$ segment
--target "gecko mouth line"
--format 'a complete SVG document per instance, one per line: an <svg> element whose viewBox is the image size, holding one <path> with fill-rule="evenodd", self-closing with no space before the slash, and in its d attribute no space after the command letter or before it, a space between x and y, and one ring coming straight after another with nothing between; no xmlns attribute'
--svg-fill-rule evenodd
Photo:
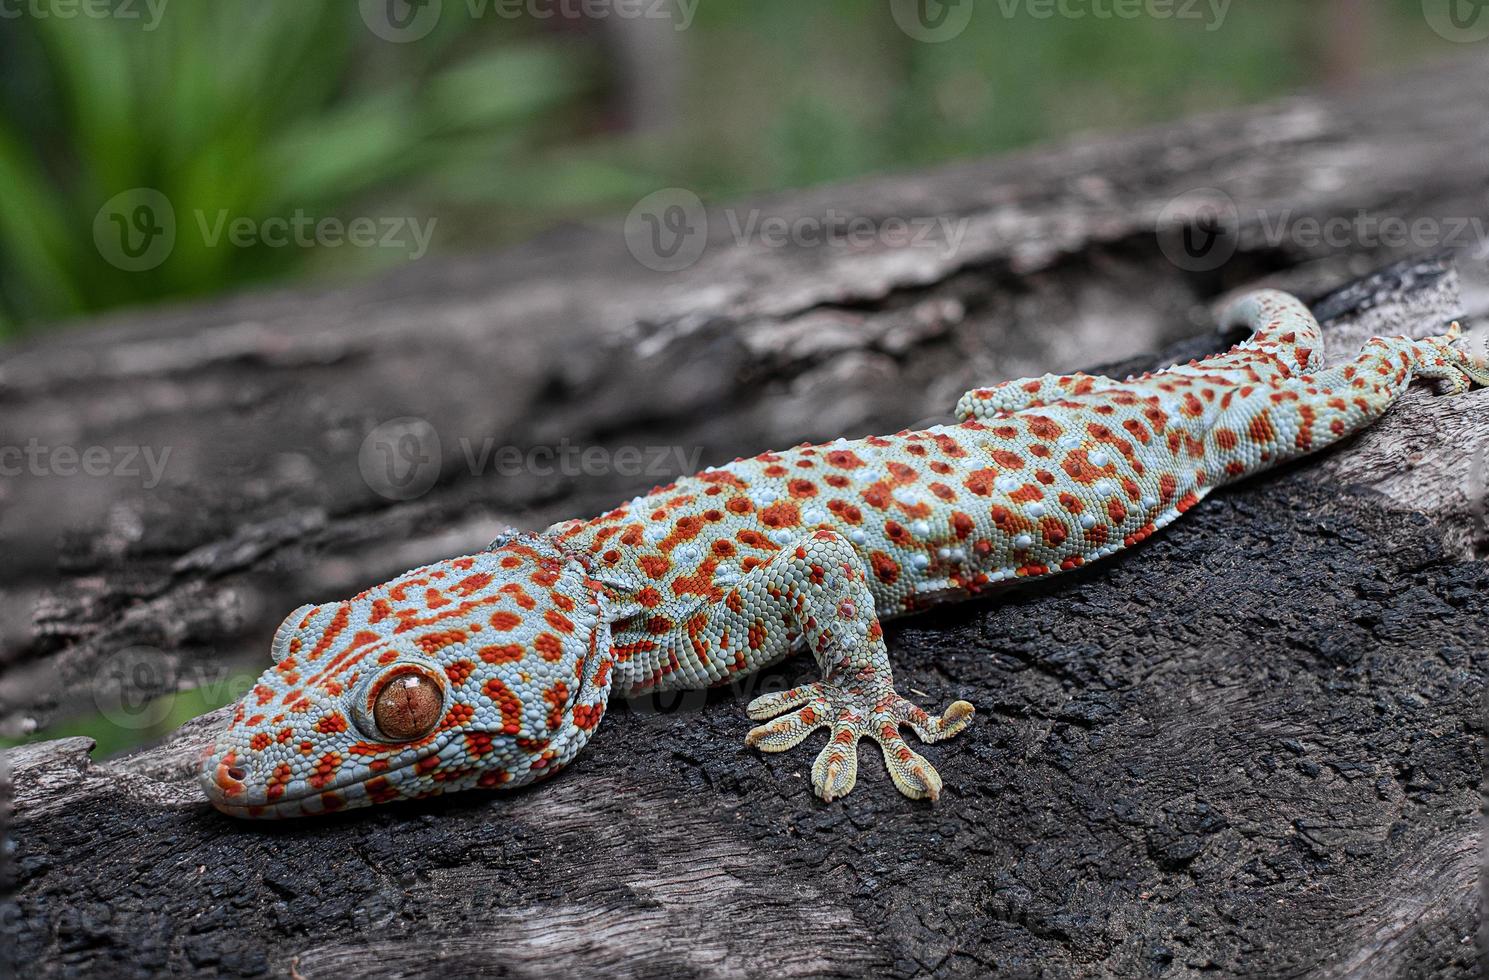
<svg viewBox="0 0 1489 980"><path fill-rule="evenodd" d="M256 802L235 802L220 790L213 781L206 781L209 788L207 794L212 806L221 812L236 817L270 817L303 813L331 813L339 810L328 808L312 811L307 810L303 804L318 799L327 793L342 793L351 788L362 785L378 777L388 778L398 776L431 758L437 757L449 742L445 741L436 746L432 752L416 756L397 766L381 771L353 775L325 786L291 796L287 795L271 801ZM254 788L260 793L265 792L261 784Z"/></svg>

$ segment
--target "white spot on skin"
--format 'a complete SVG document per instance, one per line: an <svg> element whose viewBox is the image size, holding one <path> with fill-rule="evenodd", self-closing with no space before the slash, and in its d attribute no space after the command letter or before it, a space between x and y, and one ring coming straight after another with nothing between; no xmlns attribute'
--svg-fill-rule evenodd
<svg viewBox="0 0 1489 980"><path fill-rule="evenodd" d="M1026 508L1026 512L1029 517L1036 519L1043 517L1046 512L1044 504L1037 502L1032 502Z"/></svg>
<svg viewBox="0 0 1489 980"><path fill-rule="evenodd" d="M1013 539L1013 544L1016 548L1023 549L1030 548L1033 544L1033 538L1027 534L1020 534Z"/></svg>
<svg viewBox="0 0 1489 980"><path fill-rule="evenodd" d="M1083 514L1080 518L1080 524L1083 529L1088 530L1092 529L1097 523L1096 518L1090 514Z"/></svg>
<svg viewBox="0 0 1489 980"><path fill-rule="evenodd" d="M929 558L923 554L915 554L911 560L913 566L917 569L925 569L929 564Z"/></svg>
<svg viewBox="0 0 1489 980"><path fill-rule="evenodd" d="M910 528L913 534L922 538L928 537L930 533L930 526L925 520L917 520L912 523Z"/></svg>
<svg viewBox="0 0 1489 980"><path fill-rule="evenodd" d="M1110 462L1110 457L1105 451L1097 450L1090 454L1089 459L1093 466L1100 468L1106 467Z"/></svg>
<svg viewBox="0 0 1489 980"><path fill-rule="evenodd" d="M1002 492L1008 493L1017 489L1020 485L1018 480L1014 477L1005 474L999 477L995 481L995 487Z"/></svg>
<svg viewBox="0 0 1489 980"><path fill-rule="evenodd" d="M863 544L866 540L866 534L862 529L854 528L848 534L849 540L856 544Z"/></svg>

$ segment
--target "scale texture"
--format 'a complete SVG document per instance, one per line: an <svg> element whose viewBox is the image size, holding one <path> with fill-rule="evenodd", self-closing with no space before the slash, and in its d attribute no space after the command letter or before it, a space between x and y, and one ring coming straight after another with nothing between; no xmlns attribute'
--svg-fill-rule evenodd
<svg viewBox="0 0 1489 980"><path fill-rule="evenodd" d="M1489 383L1489 368L1451 346L1457 334L1423 340L1375 338L1352 363L1324 370L1319 326L1304 305L1286 294L1267 291L1243 297L1226 315L1227 325L1248 327L1253 336L1222 355L1123 381L1082 374L1019 380L968 392L956 406L960 424L761 454L656 489L603 515L497 540L487 551L423 567L343 602L304 606L287 617L273 641L274 660L201 761L201 784L215 806L237 817L294 816L476 787L516 787L553 774L584 748L611 697L712 686L760 669L805 645L821 667L822 680L753 700L748 743L768 752L791 749L820 727L831 731L811 773L818 795L831 800L853 789L860 739L878 742L894 784L909 797L937 797L942 777L901 736L906 726L925 742L953 736L971 724L974 707L961 700L932 715L895 691L880 620L1076 568L1142 541L1220 486L1330 445L1378 419L1415 378L1437 380L1450 395Z"/></svg>

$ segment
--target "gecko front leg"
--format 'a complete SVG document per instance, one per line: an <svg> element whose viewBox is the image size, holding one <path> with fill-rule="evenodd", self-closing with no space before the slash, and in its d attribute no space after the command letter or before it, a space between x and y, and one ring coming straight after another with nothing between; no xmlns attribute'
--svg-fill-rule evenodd
<svg viewBox="0 0 1489 980"><path fill-rule="evenodd" d="M879 743L895 786L908 797L937 799L943 783L934 766L908 746L898 731L908 725L926 743L948 738L968 727L975 709L967 701L955 701L941 715L931 715L895 692L882 630L860 558L851 544L837 532L823 529L789 545L740 583L739 589L746 611L754 607L771 611L754 623L794 621L823 673L823 680L753 700L746 711L756 721L784 715L749 732L746 744L773 753L793 748L819 727L830 727L830 739L813 764L813 785L818 795L827 801L847 795L856 782L858 741L866 737Z"/></svg>

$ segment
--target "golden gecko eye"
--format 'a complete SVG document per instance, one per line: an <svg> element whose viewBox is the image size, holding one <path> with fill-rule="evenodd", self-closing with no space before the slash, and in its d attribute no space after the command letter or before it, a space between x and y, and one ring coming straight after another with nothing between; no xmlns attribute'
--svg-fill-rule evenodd
<svg viewBox="0 0 1489 980"><path fill-rule="evenodd" d="M375 696L373 707L373 718L381 735L391 741L410 741L428 734L440 719L444 692L435 680L422 672L406 671L397 674L382 683Z"/></svg>

